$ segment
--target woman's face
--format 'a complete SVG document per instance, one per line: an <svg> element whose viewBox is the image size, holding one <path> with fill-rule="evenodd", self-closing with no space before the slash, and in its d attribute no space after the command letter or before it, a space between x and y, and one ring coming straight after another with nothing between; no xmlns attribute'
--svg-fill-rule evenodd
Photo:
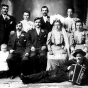
<svg viewBox="0 0 88 88"><path fill-rule="evenodd" d="M54 24L54 28L57 30L61 30L61 24L59 22L55 22Z"/></svg>
<svg viewBox="0 0 88 88"><path fill-rule="evenodd" d="M81 22L77 22L76 24L76 28L79 32L80 31L84 28L83 27Z"/></svg>
<svg viewBox="0 0 88 88"><path fill-rule="evenodd" d="M68 9L67 12L68 17L71 17L73 13L72 10L73 9Z"/></svg>
<svg viewBox="0 0 88 88"><path fill-rule="evenodd" d="M24 12L23 17L24 20L29 20L30 16L29 17L29 13Z"/></svg>

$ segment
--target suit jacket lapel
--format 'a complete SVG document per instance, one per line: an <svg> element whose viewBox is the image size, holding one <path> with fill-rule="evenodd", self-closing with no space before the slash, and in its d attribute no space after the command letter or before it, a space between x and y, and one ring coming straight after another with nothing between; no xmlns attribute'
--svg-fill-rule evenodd
<svg viewBox="0 0 88 88"><path fill-rule="evenodd" d="M38 34L37 33L36 29L33 29L33 36L37 37Z"/></svg>
<svg viewBox="0 0 88 88"><path fill-rule="evenodd" d="M41 33L42 33L40 28L40 32L39 35L41 38Z"/></svg>
<svg viewBox="0 0 88 88"><path fill-rule="evenodd" d="M45 22L43 18L42 16L41 19L42 23L46 23Z"/></svg>
<svg viewBox="0 0 88 88"><path fill-rule="evenodd" d="M2 15L0 15L0 18L3 22L4 20L4 19Z"/></svg>
<svg viewBox="0 0 88 88"><path fill-rule="evenodd" d="M13 37L13 41L15 42L17 38L17 33L15 33Z"/></svg>
<svg viewBox="0 0 88 88"><path fill-rule="evenodd" d="M48 21L46 21L46 25L49 21L50 23L50 18L51 17L47 16Z"/></svg>
<svg viewBox="0 0 88 88"><path fill-rule="evenodd" d="M43 23L47 23L48 21L45 22L42 16L41 18L41 20ZM50 20L50 18L51 17L47 16L47 19Z"/></svg>
<svg viewBox="0 0 88 88"><path fill-rule="evenodd" d="M11 44L12 42L12 47L16 46L15 45L16 40L17 36L17 33L16 33L12 35L11 36L11 42L12 40Z"/></svg>

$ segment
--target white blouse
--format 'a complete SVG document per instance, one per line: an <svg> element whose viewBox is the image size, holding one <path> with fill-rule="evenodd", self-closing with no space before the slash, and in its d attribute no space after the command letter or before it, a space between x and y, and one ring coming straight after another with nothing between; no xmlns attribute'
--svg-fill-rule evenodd
<svg viewBox="0 0 88 88"><path fill-rule="evenodd" d="M31 21L22 20L21 22L23 25L23 31L28 32L28 30L32 30L30 29L34 28L34 23Z"/></svg>

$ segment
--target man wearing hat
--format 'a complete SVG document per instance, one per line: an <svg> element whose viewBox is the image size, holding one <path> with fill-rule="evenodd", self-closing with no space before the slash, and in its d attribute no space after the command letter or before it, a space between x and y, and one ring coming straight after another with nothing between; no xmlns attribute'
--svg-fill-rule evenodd
<svg viewBox="0 0 88 88"><path fill-rule="evenodd" d="M42 82L43 83L52 83L56 82L60 83L58 82L68 81L69 79L69 78L68 74L72 64L85 64L85 67L87 63L85 63L86 61L85 62L86 58L84 57L86 54L86 53L80 49L78 49L74 52L73 57L74 55L75 59L70 60L63 64L59 66L54 70L44 71L39 73L26 76L23 76L21 73L21 79L24 84L31 83L37 83L35 82L40 83ZM87 73L88 75L88 70L86 71ZM87 67L86 68L87 70Z"/></svg>
<svg viewBox="0 0 88 88"><path fill-rule="evenodd" d="M71 65L71 66L68 67L69 71L69 81L70 81L74 84L81 85L88 84L88 79L87 81L88 77L87 79L88 69L88 64L87 66L88 62L86 58L85 59L86 52L82 51L84 50L78 49L73 53L74 58L75 56L76 63Z"/></svg>
<svg viewBox="0 0 88 88"><path fill-rule="evenodd" d="M83 62L87 59L84 57L86 54L83 50L79 49L78 49L73 53L73 55L75 58L78 64L80 64L85 63Z"/></svg>

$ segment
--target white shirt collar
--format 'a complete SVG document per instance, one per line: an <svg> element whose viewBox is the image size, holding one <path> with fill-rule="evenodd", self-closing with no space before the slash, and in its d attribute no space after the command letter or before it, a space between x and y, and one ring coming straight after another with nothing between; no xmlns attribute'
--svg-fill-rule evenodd
<svg viewBox="0 0 88 88"><path fill-rule="evenodd" d="M46 22L48 18L47 16L43 16L44 21Z"/></svg>
<svg viewBox="0 0 88 88"><path fill-rule="evenodd" d="M20 34L21 36L22 31L17 31L17 38L19 38Z"/></svg>
<svg viewBox="0 0 88 88"><path fill-rule="evenodd" d="M38 36L40 32L40 27L39 29L36 29Z"/></svg>
<svg viewBox="0 0 88 88"><path fill-rule="evenodd" d="M7 15L3 15L2 13L3 18L6 19L7 17Z"/></svg>

